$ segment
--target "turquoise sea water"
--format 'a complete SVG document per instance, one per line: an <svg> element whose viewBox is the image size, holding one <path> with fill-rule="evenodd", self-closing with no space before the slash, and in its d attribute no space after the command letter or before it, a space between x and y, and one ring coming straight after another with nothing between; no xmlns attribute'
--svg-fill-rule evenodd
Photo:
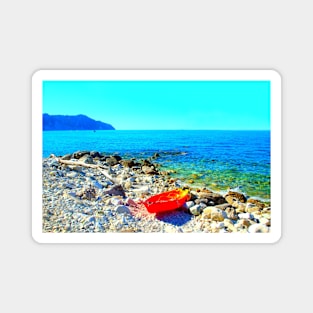
<svg viewBox="0 0 313 313"><path fill-rule="evenodd" d="M108 154L118 154L124 158L137 158L142 159L150 157L157 152L161 155L154 161L159 164L165 169L173 169L177 172L173 175L189 183L191 179L195 185L201 185L213 190L222 192L230 188L244 193L249 196L266 200L270 200L270 131L187 131L182 130L176 131L116 131L43 131L43 157L47 157L52 153L56 155L62 155L80 150L84 150L104 152Z"/></svg>

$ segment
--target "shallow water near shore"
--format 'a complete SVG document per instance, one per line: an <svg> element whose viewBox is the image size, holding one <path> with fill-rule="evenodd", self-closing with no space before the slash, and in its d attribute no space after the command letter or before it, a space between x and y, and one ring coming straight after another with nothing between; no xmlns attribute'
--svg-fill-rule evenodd
<svg viewBox="0 0 313 313"><path fill-rule="evenodd" d="M176 171L171 175L179 178L188 184L205 186L209 189L219 192L225 192L229 189L240 191L252 197L270 201L270 131L191 131L187 130L155 131L116 131L43 131L43 157L45 158L52 154L59 156L80 150L97 151L109 154L117 154L125 158L145 159L152 157L156 152L160 155L152 162L159 164L162 169Z"/></svg>

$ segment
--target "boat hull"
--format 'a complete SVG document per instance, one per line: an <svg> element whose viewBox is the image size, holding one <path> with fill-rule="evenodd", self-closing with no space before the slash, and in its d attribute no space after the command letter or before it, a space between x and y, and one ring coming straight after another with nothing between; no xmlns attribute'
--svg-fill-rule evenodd
<svg viewBox="0 0 313 313"><path fill-rule="evenodd" d="M156 213L174 210L180 207L187 201L190 199L190 195L188 194L188 190L186 190L176 189L171 191L165 192L151 197L144 201L143 203L149 213Z"/></svg>

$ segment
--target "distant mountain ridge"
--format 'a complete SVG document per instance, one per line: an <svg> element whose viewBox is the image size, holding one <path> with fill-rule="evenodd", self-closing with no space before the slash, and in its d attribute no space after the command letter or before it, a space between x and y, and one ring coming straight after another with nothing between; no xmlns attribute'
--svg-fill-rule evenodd
<svg viewBox="0 0 313 313"><path fill-rule="evenodd" d="M43 116L43 131L56 130L116 130L112 125L99 121L94 120L85 115L80 114L75 116L65 115L50 115L46 113Z"/></svg>

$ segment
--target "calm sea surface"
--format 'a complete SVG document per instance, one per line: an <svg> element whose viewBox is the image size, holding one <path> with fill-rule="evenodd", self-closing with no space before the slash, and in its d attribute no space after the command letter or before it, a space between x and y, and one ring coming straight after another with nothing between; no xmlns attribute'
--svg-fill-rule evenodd
<svg viewBox="0 0 313 313"><path fill-rule="evenodd" d="M135 157L141 159L150 157L157 151L161 156L154 161L159 164L165 169L173 169L178 172L174 175L188 182L192 179L196 185L201 185L213 190L222 192L230 188L242 192L247 195L266 200L270 200L270 131L169 131L115 131L43 131L43 157L47 157L52 153L56 155L62 155L80 150L84 150L104 152L108 154L118 154L124 158Z"/></svg>

